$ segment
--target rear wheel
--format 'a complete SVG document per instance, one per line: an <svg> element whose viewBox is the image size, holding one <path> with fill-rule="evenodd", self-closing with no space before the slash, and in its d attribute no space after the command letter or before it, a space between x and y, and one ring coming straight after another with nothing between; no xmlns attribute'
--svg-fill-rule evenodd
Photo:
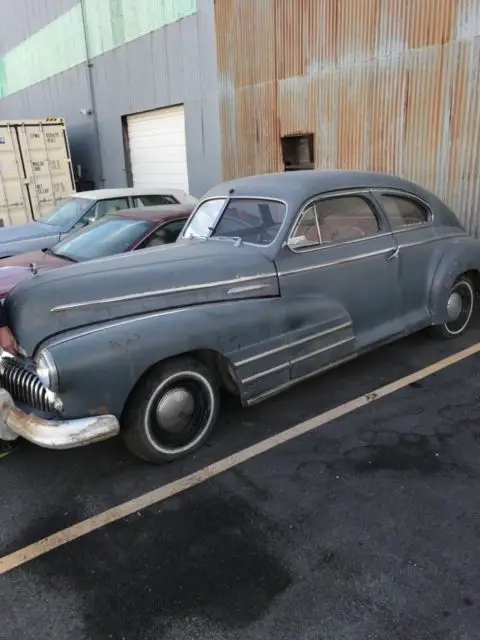
<svg viewBox="0 0 480 640"><path fill-rule="evenodd" d="M194 452L206 441L213 431L219 412L219 390L215 375L203 364L192 358L180 358L157 365L145 378L140 381L130 397L122 418L124 426L123 436L128 448L137 456L149 462L160 463L184 457Z"/></svg>
<svg viewBox="0 0 480 640"><path fill-rule="evenodd" d="M461 276L454 284L450 290L448 298L446 311L447 319L443 324L432 327L431 332L436 337L449 339L462 335L468 327L473 313L475 302L475 292L473 284L467 276Z"/></svg>

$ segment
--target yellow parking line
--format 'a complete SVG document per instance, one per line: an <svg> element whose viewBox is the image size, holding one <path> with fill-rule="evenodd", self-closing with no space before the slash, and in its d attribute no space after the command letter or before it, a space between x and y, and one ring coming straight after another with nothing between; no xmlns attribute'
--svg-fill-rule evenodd
<svg viewBox="0 0 480 640"><path fill-rule="evenodd" d="M55 549L102 527L176 495L295 438L301 436L369 404L387 396L413 383L429 376L480 352L480 342L468 348L441 360L429 366L334 408L218 461L200 470L75 524L27 546L0 558L0 575L5 573Z"/></svg>

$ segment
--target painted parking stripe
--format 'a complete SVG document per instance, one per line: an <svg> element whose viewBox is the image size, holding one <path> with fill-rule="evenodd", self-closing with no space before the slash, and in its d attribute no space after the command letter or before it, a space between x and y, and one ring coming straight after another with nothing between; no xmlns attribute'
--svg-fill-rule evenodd
<svg viewBox="0 0 480 640"><path fill-rule="evenodd" d="M135 498L64 529L32 544L0 558L0 575L5 573L55 549L98 529L183 492L278 446L314 430L354 411L389 395L467 358L480 352L480 342L468 348L434 363L429 366L345 403L231 455L191 474Z"/></svg>

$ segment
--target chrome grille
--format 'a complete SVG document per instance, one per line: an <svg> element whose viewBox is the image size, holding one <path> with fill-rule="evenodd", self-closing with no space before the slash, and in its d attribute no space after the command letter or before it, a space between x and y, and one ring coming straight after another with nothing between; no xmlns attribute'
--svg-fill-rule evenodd
<svg viewBox="0 0 480 640"><path fill-rule="evenodd" d="M38 410L45 412L50 412L55 410L55 398L52 393L40 380L34 371L28 369L26 365L20 360L16 358L5 357L0 360L0 385L11 394L14 400L18 401Z"/></svg>

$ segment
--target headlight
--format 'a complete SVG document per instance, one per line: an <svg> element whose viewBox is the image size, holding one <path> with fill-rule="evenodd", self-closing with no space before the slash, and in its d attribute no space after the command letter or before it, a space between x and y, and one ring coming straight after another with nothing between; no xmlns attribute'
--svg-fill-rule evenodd
<svg viewBox="0 0 480 640"><path fill-rule="evenodd" d="M58 372L51 354L46 348L40 352L36 358L36 373L38 377L45 386L53 391L58 390Z"/></svg>

